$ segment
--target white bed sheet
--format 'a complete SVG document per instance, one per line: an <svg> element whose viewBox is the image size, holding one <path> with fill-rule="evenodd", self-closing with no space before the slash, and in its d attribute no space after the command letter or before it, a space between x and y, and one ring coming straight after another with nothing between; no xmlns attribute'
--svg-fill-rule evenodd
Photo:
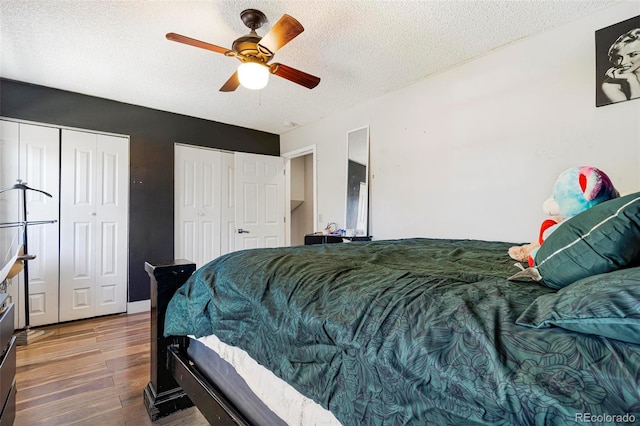
<svg viewBox="0 0 640 426"><path fill-rule="evenodd" d="M221 358L231 364L246 382L250 389L278 416L290 426L340 426L340 423L331 412L325 409L312 400L299 393L291 386L254 360L242 349L228 345L220 341L215 335L198 338L200 342L217 352Z"/></svg>

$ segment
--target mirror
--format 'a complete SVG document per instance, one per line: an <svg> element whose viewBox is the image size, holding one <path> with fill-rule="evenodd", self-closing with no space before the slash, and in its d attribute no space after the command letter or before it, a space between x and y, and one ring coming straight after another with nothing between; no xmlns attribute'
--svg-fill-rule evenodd
<svg viewBox="0 0 640 426"><path fill-rule="evenodd" d="M348 132L347 149L347 191L345 225L346 236L368 236L368 169L369 147L369 130L368 126Z"/></svg>

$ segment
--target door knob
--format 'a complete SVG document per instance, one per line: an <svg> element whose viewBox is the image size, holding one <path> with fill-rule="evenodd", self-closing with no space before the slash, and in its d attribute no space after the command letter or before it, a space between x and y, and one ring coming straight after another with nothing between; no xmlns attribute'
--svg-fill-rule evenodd
<svg viewBox="0 0 640 426"><path fill-rule="evenodd" d="M242 229L242 228L238 229L237 232L241 234L244 233L249 233L250 231Z"/></svg>

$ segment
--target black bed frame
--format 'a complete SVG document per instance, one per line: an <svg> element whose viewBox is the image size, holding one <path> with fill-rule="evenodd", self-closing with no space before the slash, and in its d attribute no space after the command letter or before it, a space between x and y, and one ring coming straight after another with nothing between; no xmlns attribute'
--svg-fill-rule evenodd
<svg viewBox="0 0 640 426"><path fill-rule="evenodd" d="M152 421L195 405L209 422L216 425L250 425L241 411L234 406L220 389L206 378L189 359L187 352L189 337L163 336L165 314L169 301L177 289L192 275L196 268L195 263L182 259L160 262L145 262L145 269L150 276L151 292L151 365L150 380L143 392L144 404Z"/></svg>

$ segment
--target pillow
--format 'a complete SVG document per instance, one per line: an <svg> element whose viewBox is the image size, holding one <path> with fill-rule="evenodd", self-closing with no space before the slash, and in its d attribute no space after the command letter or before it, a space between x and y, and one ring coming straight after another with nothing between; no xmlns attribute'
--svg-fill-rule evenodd
<svg viewBox="0 0 640 426"><path fill-rule="evenodd" d="M640 265L640 192L601 203L585 211L562 223L544 242L535 255L535 266L545 285L557 289L564 287L578 280L589 276L608 272L627 267Z"/></svg>
<svg viewBox="0 0 640 426"><path fill-rule="evenodd" d="M515 320L518 325L539 329L557 327L581 333L593 334L632 343L640 344L640 267L633 267L582 279L556 292L540 296Z"/></svg>

